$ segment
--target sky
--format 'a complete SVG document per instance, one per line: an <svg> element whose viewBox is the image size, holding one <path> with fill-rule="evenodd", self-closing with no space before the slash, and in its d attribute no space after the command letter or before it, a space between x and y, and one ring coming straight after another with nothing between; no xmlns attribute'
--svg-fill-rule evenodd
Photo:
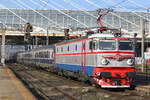
<svg viewBox="0 0 150 100"><path fill-rule="evenodd" d="M50 9L57 10L55 9L65 10L63 9L72 10L96 10L100 8L109 8L113 9L117 11L140 11L147 12L150 7L150 0L0 0L0 9L4 8L20 9Z"/></svg>

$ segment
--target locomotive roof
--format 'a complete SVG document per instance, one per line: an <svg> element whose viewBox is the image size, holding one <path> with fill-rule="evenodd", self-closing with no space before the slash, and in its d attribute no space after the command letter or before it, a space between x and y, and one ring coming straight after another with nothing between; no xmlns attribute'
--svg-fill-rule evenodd
<svg viewBox="0 0 150 100"><path fill-rule="evenodd" d="M109 37L107 38L111 37L115 37L114 34L93 34L88 37L89 38L102 37L106 38ZM121 34L121 38L134 38L134 35L125 34Z"/></svg>
<svg viewBox="0 0 150 100"><path fill-rule="evenodd" d="M65 40L61 42L56 43L56 45L58 45L62 43L72 42L73 41L80 40L88 38L97 38L101 37L106 38L110 38L115 37L114 34L106 34L96 33L98 34L93 34L81 37L74 39L69 40ZM121 38L134 38L134 34L131 35L127 34L123 34L122 33Z"/></svg>

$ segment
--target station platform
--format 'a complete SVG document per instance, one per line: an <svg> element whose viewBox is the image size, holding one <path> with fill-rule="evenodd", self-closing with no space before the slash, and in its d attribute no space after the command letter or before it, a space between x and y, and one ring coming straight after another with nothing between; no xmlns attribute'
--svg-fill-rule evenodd
<svg viewBox="0 0 150 100"><path fill-rule="evenodd" d="M29 90L25 87L21 81L17 78L16 77L11 70L7 68L2 68L0 65L0 100L36 100L36 99Z"/></svg>

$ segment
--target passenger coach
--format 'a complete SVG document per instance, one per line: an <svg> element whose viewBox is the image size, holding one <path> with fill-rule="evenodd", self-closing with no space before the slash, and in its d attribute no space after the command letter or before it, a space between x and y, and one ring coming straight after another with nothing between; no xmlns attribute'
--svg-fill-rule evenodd
<svg viewBox="0 0 150 100"><path fill-rule="evenodd" d="M50 46L46 47L39 47L31 50L20 52L17 53L17 62L22 63L33 65L37 66L41 68L48 69L52 68L53 70L54 60L54 46L52 45L53 46L48 47Z"/></svg>

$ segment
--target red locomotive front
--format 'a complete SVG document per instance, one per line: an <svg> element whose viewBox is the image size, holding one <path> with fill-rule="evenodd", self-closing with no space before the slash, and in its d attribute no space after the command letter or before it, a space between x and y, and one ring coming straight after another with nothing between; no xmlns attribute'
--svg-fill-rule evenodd
<svg viewBox="0 0 150 100"><path fill-rule="evenodd" d="M128 35L117 35L113 37L94 38L93 42L98 45L94 45L99 49L96 49L96 61L93 73L94 80L95 80L97 84L98 84L103 88L128 88L134 86L135 80L135 38L127 36Z"/></svg>

